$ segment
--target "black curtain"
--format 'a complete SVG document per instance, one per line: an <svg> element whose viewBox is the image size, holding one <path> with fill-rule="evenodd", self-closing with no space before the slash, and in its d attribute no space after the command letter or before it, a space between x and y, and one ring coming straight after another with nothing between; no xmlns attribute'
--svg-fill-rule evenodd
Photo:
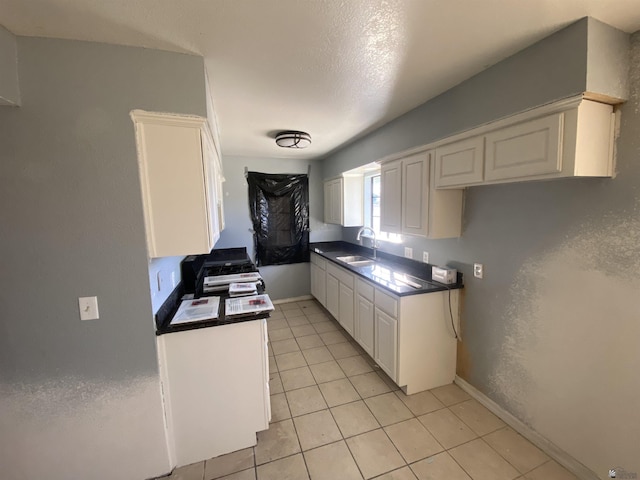
<svg viewBox="0 0 640 480"><path fill-rule="evenodd" d="M304 174L268 174L256 172L247 172L247 178L249 189L249 206L253 225L256 257L257 266L289 264L309 261L309 237L308 176Z"/></svg>

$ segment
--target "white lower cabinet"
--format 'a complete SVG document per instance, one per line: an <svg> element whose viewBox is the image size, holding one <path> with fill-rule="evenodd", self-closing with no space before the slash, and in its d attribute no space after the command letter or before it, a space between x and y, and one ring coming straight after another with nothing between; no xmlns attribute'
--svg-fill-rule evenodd
<svg viewBox="0 0 640 480"><path fill-rule="evenodd" d="M340 292L339 283L338 279L327 272L326 277L326 307L329 312L334 318L338 319L339 315L339 300Z"/></svg>
<svg viewBox="0 0 640 480"><path fill-rule="evenodd" d="M357 296L355 318L355 330L356 334L354 338L372 358L374 355L374 307L371 301L358 294Z"/></svg>
<svg viewBox="0 0 640 480"><path fill-rule="evenodd" d="M375 308L375 340L374 359L378 364L393 381L397 383L397 353L398 343L397 339L398 325L398 321L394 318L388 315L378 308Z"/></svg>
<svg viewBox="0 0 640 480"><path fill-rule="evenodd" d="M327 303L326 308L350 335L354 336L354 304L355 300L354 293L354 275L342 268L337 266L330 262L326 263L326 293Z"/></svg>
<svg viewBox="0 0 640 480"><path fill-rule="evenodd" d="M354 292L352 288L340 282L339 299L339 313L338 320L342 327L352 336L354 336Z"/></svg>
<svg viewBox="0 0 640 480"><path fill-rule="evenodd" d="M311 278L310 277L311 285L311 294L319 301L321 305L326 307L326 274L325 270L326 266L326 261L316 254L312 252L310 260L311 260L310 266Z"/></svg>
<svg viewBox="0 0 640 480"><path fill-rule="evenodd" d="M256 442L256 432L268 429L270 417L270 401L268 385L268 357L266 341L267 321L263 319L165 334L157 337L161 379L171 461L172 466L182 466L253 446Z"/></svg>
<svg viewBox="0 0 640 480"><path fill-rule="evenodd" d="M455 331L460 332L458 319L459 305L459 290L452 290L416 295L398 297L397 332L397 376L395 382L404 388L406 393L410 394L452 383L455 377L457 344L451 323L456 324ZM448 309L451 301L451 310ZM376 295L376 308L378 304Z"/></svg>
<svg viewBox="0 0 640 480"><path fill-rule="evenodd" d="M414 295L398 296L359 277L326 259L326 309L378 364L385 373L408 394L415 393L451 383L455 377L457 344L452 324L458 333L459 290L445 291Z"/></svg>

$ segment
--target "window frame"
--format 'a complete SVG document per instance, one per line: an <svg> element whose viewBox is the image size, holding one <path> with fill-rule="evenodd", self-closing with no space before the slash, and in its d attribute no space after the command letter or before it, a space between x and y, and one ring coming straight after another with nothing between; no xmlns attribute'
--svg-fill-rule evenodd
<svg viewBox="0 0 640 480"><path fill-rule="evenodd" d="M402 237L400 234L384 232L380 228L376 230L373 224L373 180L375 177L379 177L381 182L381 172L378 171L366 173L363 178L364 184L363 192L364 196L364 226L371 228L376 232L376 240L389 242L392 243L402 243ZM382 197L381 192L380 194L380 200Z"/></svg>

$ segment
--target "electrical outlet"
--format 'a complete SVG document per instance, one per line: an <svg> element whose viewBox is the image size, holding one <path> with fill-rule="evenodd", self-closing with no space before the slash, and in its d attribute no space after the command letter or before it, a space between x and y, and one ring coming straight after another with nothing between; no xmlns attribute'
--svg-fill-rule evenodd
<svg viewBox="0 0 640 480"><path fill-rule="evenodd" d="M474 266L473 271L474 277L481 279L483 278L483 264L478 263L474 263Z"/></svg>
<svg viewBox="0 0 640 480"><path fill-rule="evenodd" d="M99 318L98 305L96 296L91 297L79 297L78 301L79 305L80 319L83 320L94 320Z"/></svg>
<svg viewBox="0 0 640 480"><path fill-rule="evenodd" d="M412 259L413 257L413 249L410 247L404 247L404 257Z"/></svg>
<svg viewBox="0 0 640 480"><path fill-rule="evenodd" d="M174 271L172 271L170 277L171 281L171 285L172 289L175 288L176 284L176 272Z"/></svg>
<svg viewBox="0 0 640 480"><path fill-rule="evenodd" d="M425 263L429 263L429 253L427 251L423 251L423 257L422 261Z"/></svg>

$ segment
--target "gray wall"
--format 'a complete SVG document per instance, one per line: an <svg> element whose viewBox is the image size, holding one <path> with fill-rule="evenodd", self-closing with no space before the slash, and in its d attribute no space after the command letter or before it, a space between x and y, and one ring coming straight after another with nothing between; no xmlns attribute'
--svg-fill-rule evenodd
<svg viewBox="0 0 640 480"><path fill-rule="evenodd" d="M572 96L584 92L586 88L588 19L585 18L493 66L373 132L327 158L324 167L326 177L334 176L346 170L360 166L412 147L419 146L500 118L559 99Z"/></svg>
<svg viewBox="0 0 640 480"><path fill-rule="evenodd" d="M0 25L0 106L5 105L20 105L20 95L18 81L16 40L14 35Z"/></svg>
<svg viewBox="0 0 640 480"><path fill-rule="evenodd" d="M628 53L629 35L624 32L614 29L607 25L592 18L588 18L588 27L587 52L588 58L587 81L587 91L592 92L616 99L629 99L629 79L628 75L629 69Z"/></svg>
<svg viewBox="0 0 640 480"><path fill-rule="evenodd" d="M430 240L408 237L403 245L385 245L382 249L400 255L404 246L414 247L414 258L421 258L423 249L430 252L432 263L454 265L465 274L462 326L463 341L458 346L458 374L603 479L614 465L639 473L640 413L636 403L640 393L640 350L636 347L640 332L640 304L637 300L640 282L636 273L640 267L640 194L637 187L640 179L640 144L636 138L640 127L640 33L634 34L630 79L613 79L607 95L631 85L630 101L623 106L620 136L617 143L617 175L615 179L576 179L467 188L465 195L463 233L460 239ZM502 62L337 153L326 161L325 172L329 175L498 117L579 92L586 84L585 25L583 21ZM620 33L598 24L589 34L612 40L617 46L614 63L627 56L627 37L620 42ZM472 276L473 261L485 264L485 278L479 281ZM344 240L354 241L354 229L343 229Z"/></svg>
<svg viewBox="0 0 640 480"><path fill-rule="evenodd" d="M321 162L291 159L275 159L229 156L223 156L223 165L225 181L223 186L226 227L214 248L246 247L250 255L254 259L254 244L248 199L248 187L244 174L245 166L251 171L267 173L289 173L294 174L307 173L309 165L312 165L309 175L310 235L311 241L339 240L341 236L341 228L323 223L323 178ZM275 300L299 297L310 294L310 278L309 263L262 267L260 271L265 281L270 297Z"/></svg>
<svg viewBox="0 0 640 480"><path fill-rule="evenodd" d="M169 470L164 432L142 208L137 165L134 129L128 113L135 108L206 115L203 59L199 57L93 43L17 37L22 107L0 110L0 249L2 256L0 303L3 309L0 324L0 456L4 478L147 478ZM98 295L100 320L80 322L77 297Z"/></svg>

